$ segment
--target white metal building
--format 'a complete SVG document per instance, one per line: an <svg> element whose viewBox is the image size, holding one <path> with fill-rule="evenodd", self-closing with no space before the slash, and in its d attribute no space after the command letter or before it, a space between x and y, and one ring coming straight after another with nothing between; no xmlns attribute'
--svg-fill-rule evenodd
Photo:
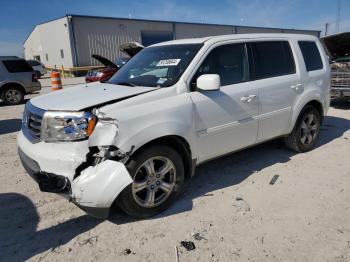
<svg viewBox="0 0 350 262"><path fill-rule="evenodd" d="M93 54L99 54L113 61L123 55L119 50L119 45L128 42L139 42L146 46L159 42L175 39L180 39L215 35L245 33L295 33L310 34L319 37L321 31L273 28L253 27L231 25L211 24L192 23L165 21L119 18L87 16L77 15L68 15L37 25L30 34L24 43L24 53L26 59L35 59L39 60L48 66L59 66L70 67L99 65L97 61L90 56Z"/></svg>

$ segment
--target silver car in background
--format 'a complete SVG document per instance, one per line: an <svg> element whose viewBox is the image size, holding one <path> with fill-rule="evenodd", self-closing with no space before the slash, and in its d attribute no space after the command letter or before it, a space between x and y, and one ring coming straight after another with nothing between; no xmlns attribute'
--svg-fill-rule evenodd
<svg viewBox="0 0 350 262"><path fill-rule="evenodd" d="M44 64L43 65L40 61L34 60L27 60L27 62L33 69L35 71L38 73L39 78L46 74L47 72L47 70Z"/></svg>
<svg viewBox="0 0 350 262"><path fill-rule="evenodd" d="M22 103L26 94L41 90L41 85L38 79L37 73L33 69L25 60L14 56L0 56L0 98L5 104L9 105L13 105Z"/></svg>

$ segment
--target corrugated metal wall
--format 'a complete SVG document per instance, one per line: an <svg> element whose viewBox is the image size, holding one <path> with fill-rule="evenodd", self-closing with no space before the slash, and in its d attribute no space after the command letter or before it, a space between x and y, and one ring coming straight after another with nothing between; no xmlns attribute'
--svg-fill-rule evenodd
<svg viewBox="0 0 350 262"><path fill-rule="evenodd" d="M88 49L88 53L84 52L87 50L82 49L81 46L78 50L79 59L80 63L86 63L86 55L88 55L90 65L98 65L97 61L90 56L93 54L98 54L103 56L113 61L118 57L122 57L122 53L119 50L119 45L126 42L135 41L139 42L139 39L134 38L129 35L119 35L104 33L106 34L96 33L88 33L87 36Z"/></svg>
<svg viewBox="0 0 350 262"><path fill-rule="evenodd" d="M175 39L179 39L217 35L240 33L279 33L283 32L290 33L299 33L312 34L318 36L318 32L314 31L292 30L273 28L245 27L240 26L199 24L179 23L156 21L146 21L129 19L116 19L96 17L73 16L73 23L76 45L76 54L78 62L78 66L100 65L95 59L91 58L91 54L99 54L113 61L120 57L125 56L119 51L119 46L124 43L133 41L142 43L141 35L142 31L159 31L172 32Z"/></svg>
<svg viewBox="0 0 350 262"><path fill-rule="evenodd" d="M141 34L142 30L157 31L172 31L172 24L168 23L152 22L143 23L135 20L122 20L98 18L74 17L73 19L73 23L75 34L79 66L94 65L100 65L95 59L91 58L91 54L98 54L103 56L112 61L120 57L125 56L120 52L119 47L121 44L134 41L135 42L141 42Z"/></svg>
<svg viewBox="0 0 350 262"><path fill-rule="evenodd" d="M233 30L233 26L220 26L216 25L196 24L190 24L174 23L175 31L175 38L178 39L194 38L219 35L230 34L234 33Z"/></svg>
<svg viewBox="0 0 350 262"><path fill-rule="evenodd" d="M65 17L58 19L39 25L31 34L25 43L26 57L31 58L33 54L39 52L43 62L49 65L54 65L67 67L78 66L93 66L100 65L95 59L91 58L91 54L99 54L113 61L120 57L125 56L119 51L119 46L124 43L133 41L142 43L142 32L163 32L173 35L173 39L179 39L217 35L240 33L253 33L272 32L299 33L310 34L318 36L318 31L282 29L221 25L196 24L176 22L156 21L110 18L82 16L77 16L73 15L72 19ZM64 58L60 58L60 49L64 49ZM45 54L48 53L49 61L45 61ZM34 52L39 46L41 50Z"/></svg>

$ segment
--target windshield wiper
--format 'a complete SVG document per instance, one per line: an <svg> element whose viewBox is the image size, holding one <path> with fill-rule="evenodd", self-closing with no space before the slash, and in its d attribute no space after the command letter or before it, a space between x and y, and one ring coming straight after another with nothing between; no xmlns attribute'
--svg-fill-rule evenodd
<svg viewBox="0 0 350 262"><path fill-rule="evenodd" d="M120 82L115 84L118 85L123 85L128 86L135 87L136 85L132 83L124 81L125 82Z"/></svg>

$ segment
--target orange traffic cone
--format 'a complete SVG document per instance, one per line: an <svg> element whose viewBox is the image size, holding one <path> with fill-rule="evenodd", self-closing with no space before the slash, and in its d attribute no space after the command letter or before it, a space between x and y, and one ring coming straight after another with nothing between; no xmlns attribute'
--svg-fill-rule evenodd
<svg viewBox="0 0 350 262"><path fill-rule="evenodd" d="M51 74L51 79L52 91L56 91L62 89L62 85L60 73L56 71L53 71Z"/></svg>

